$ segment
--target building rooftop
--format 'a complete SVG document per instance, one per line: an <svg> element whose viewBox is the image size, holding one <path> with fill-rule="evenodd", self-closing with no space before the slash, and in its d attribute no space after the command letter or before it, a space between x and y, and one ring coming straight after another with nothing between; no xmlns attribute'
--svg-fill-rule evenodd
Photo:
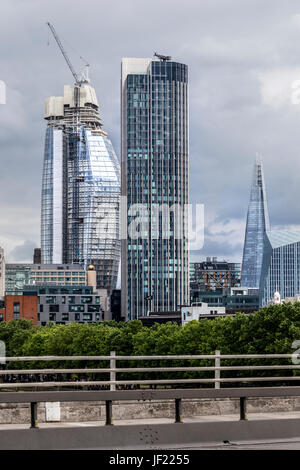
<svg viewBox="0 0 300 470"><path fill-rule="evenodd" d="M295 243L300 242L300 231L284 230L272 230L266 232L272 248L278 248L282 246Z"/></svg>

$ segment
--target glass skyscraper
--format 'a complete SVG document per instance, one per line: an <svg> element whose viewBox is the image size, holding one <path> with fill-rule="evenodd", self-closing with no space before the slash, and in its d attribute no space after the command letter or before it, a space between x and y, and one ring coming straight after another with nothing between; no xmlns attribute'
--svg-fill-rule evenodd
<svg viewBox="0 0 300 470"><path fill-rule="evenodd" d="M266 233L264 239L264 251L261 280L260 285L260 305L264 306L268 305L273 297L275 292L279 292L282 299L298 296L300 293L300 231L273 230Z"/></svg>
<svg viewBox="0 0 300 470"><path fill-rule="evenodd" d="M184 209L189 200L188 97L188 69L186 65L161 58L148 58L134 59L124 58L122 64L121 99L122 191L124 209L122 217L122 224L126 233L122 235L122 314L130 320L146 315L148 311L177 310L180 305L189 305L188 217ZM138 226L139 234L134 231Z"/></svg>
<svg viewBox="0 0 300 470"><path fill-rule="evenodd" d="M97 274L97 287L111 290L116 287L120 255L119 226L120 169L118 160L106 132L103 130L98 111L99 107L95 91L90 85L85 84L80 87L64 86L64 97L51 97L46 100L45 115L48 125L46 132L42 192L41 231L41 255L43 264L58 264L62 263L81 264L86 270L90 264L95 266Z"/></svg>
<svg viewBox="0 0 300 470"><path fill-rule="evenodd" d="M263 256L264 244L264 236L266 231L270 230L265 186L263 173L263 169L261 159L257 158L255 163L249 204L247 218L243 256L241 279L241 285L246 287L259 288Z"/></svg>

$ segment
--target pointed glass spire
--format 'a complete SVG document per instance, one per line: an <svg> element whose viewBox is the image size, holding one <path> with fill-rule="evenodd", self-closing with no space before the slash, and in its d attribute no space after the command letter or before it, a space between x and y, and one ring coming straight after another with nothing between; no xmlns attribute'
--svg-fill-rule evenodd
<svg viewBox="0 0 300 470"><path fill-rule="evenodd" d="M259 288L263 255L264 237L265 232L270 230L267 204L262 162L260 156L257 155L255 163L247 217L243 255L241 281L241 285L246 287Z"/></svg>

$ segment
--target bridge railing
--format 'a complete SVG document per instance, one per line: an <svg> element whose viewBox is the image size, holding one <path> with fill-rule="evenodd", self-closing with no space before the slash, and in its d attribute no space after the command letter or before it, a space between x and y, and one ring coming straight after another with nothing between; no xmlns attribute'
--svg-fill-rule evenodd
<svg viewBox="0 0 300 470"><path fill-rule="evenodd" d="M295 354L242 354L238 355L222 354L218 351L209 355L169 355L133 356L117 355L113 350L109 356L44 356L6 357L6 366L0 372L0 391L4 389L44 388L65 387L92 387L99 388L108 387L111 391L129 386L146 388L151 387L164 387L172 388L172 386L206 384L218 389L224 384L237 384L267 382L295 382L300 381L300 375L283 375L283 371L294 374L294 371L300 370L300 365L288 361L295 357ZM8 363L13 362L36 362L65 361L102 361L107 362L107 367L34 368L28 369L24 368L20 369L9 368ZM117 367L118 361L136 361L138 366L138 361L207 361L212 365L182 366L170 365L170 367L153 366L133 367ZM185 378L175 378L143 379L137 378L122 380L117 379L119 374L155 373L159 375L168 372L185 374ZM62 375L71 375L102 374L106 375L108 379L87 380L76 380L70 376L70 380L44 380L45 376ZM280 362L284 359L287 364L259 364L243 365L244 360L256 360L260 362L270 360ZM197 373L210 372L211 377L197 377ZM238 365L221 365L225 362L239 362L243 363ZM27 381L16 381L17 376L27 376ZM268 372L269 376L262 376L261 372ZM274 371L282 371L280 375L276 375ZM37 381L37 377L43 377L42 381ZM261 373L256 375L255 371ZM189 375L193 377L186 378Z"/></svg>

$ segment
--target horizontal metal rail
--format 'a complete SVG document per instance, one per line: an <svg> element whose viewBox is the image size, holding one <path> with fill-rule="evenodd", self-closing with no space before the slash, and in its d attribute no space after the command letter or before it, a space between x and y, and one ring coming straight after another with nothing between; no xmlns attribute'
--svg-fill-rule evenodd
<svg viewBox="0 0 300 470"><path fill-rule="evenodd" d="M235 355L217 355L211 354L209 355L173 355L135 356L113 356L114 360L130 360L134 361L139 360L147 360L151 361L156 360L194 360L209 359L213 360L217 358L224 359L262 359L291 358L295 356L295 354L257 354ZM94 361L111 360L112 356L25 356L23 357L4 357L6 362L31 361Z"/></svg>
<svg viewBox="0 0 300 470"><path fill-rule="evenodd" d="M224 366L216 367L212 366L202 367L168 367L134 368L106 368L62 369L22 369L0 370L0 376L3 375L38 374L42 375L55 374L66 374L89 373L108 373L113 372L117 373L128 372L168 372L177 371L182 372L205 371L214 371L218 370L222 371L257 370L300 370L300 365L274 365L266 366Z"/></svg>
<svg viewBox="0 0 300 470"><path fill-rule="evenodd" d="M80 367L56 368L4 369L0 370L0 390L6 389L72 387L109 386L111 391L115 390L117 386L157 385L214 384L217 389L223 383L285 382L300 381L300 375L284 376L279 372L279 377L269 375L265 377L260 376L243 377L241 373L239 377L221 377L221 372L263 371L268 372L277 371L295 371L300 370L300 364L250 365L221 365L221 360L254 359L266 360L271 359L289 359L294 358L296 354L263 354L235 355L221 354L217 350L215 354L207 355L128 356L119 356L112 352L110 356L42 356L6 357L6 363L16 362L73 361L109 361L106 367ZM180 366L156 367L147 366L139 367L128 367L128 361L160 361L171 360L175 361L182 360L193 361L209 360L214 360L214 365L190 366L184 367ZM143 376L135 379L117 380L117 374L158 373L171 373L178 372L185 373L185 378L165 378L145 379ZM80 380L76 377L68 381L57 377L51 381L38 381L36 376L51 375L65 375L86 374L109 374L109 380L101 380L94 377L90 381L86 376L85 380ZM192 378L188 375L197 372L209 372L214 373L214 377ZM7 376L28 376L25 382L12 382ZM117 367L116 361L127 361L126 367Z"/></svg>

